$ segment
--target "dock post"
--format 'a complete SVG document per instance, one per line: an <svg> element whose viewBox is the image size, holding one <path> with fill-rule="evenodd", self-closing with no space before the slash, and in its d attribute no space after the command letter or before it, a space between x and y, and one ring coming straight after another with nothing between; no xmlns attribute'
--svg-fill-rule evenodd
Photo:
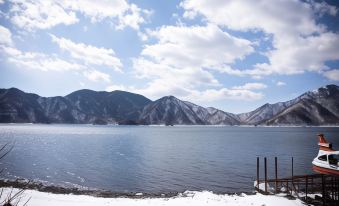
<svg viewBox="0 0 339 206"><path fill-rule="evenodd" d="M308 194L308 176L306 176L306 180L305 191L305 202L307 203L308 202L307 198Z"/></svg>
<svg viewBox="0 0 339 206"><path fill-rule="evenodd" d="M335 185L334 188L335 186L334 191L335 191L334 195L334 199L338 201L338 185L337 178L335 178L334 185Z"/></svg>
<svg viewBox="0 0 339 206"><path fill-rule="evenodd" d="M334 200L334 179L335 178L331 177L331 199Z"/></svg>
<svg viewBox="0 0 339 206"><path fill-rule="evenodd" d="M338 191L339 193L338 188L338 180L339 179L335 178L335 192L336 190L335 195L335 200L339 201L337 200L339 200L338 197Z"/></svg>
<svg viewBox="0 0 339 206"><path fill-rule="evenodd" d="M339 178L335 177L335 199L338 203L339 201L339 183L338 185L339 181L338 183L338 179Z"/></svg>
<svg viewBox="0 0 339 206"><path fill-rule="evenodd" d="M323 205L326 205L325 190L325 178L323 174L322 175L322 197Z"/></svg>
<svg viewBox="0 0 339 206"><path fill-rule="evenodd" d="M275 157L275 193L277 193L277 181L278 177L277 172L277 157Z"/></svg>
<svg viewBox="0 0 339 206"><path fill-rule="evenodd" d="M293 180L294 173L293 169L294 171L294 160L292 156L292 160L291 158L292 162L291 166L293 167L291 167L292 179Z"/></svg>
<svg viewBox="0 0 339 206"><path fill-rule="evenodd" d="M259 189L259 177L260 179L259 174L260 174L259 171L260 173L259 169L259 165L260 161L259 163L259 157L257 157L257 189Z"/></svg>
<svg viewBox="0 0 339 206"><path fill-rule="evenodd" d="M292 165L291 169L292 177L291 175L292 180L291 178L292 188L294 185L293 177L294 175L294 160L292 156L292 160L291 158L292 162L291 167ZM291 192L292 192L292 191L291 190Z"/></svg>
<svg viewBox="0 0 339 206"><path fill-rule="evenodd" d="M267 159L265 156L264 161L265 175L265 193L267 193Z"/></svg>
<svg viewBox="0 0 339 206"><path fill-rule="evenodd" d="M338 180L335 176L335 200L339 200L338 197L338 191L339 193L338 188Z"/></svg>
<svg viewBox="0 0 339 206"><path fill-rule="evenodd" d="M311 192L314 193L314 180L312 175L311 180Z"/></svg>
<svg viewBox="0 0 339 206"><path fill-rule="evenodd" d="M339 200L339 183L338 178L335 178L336 190L336 200Z"/></svg>

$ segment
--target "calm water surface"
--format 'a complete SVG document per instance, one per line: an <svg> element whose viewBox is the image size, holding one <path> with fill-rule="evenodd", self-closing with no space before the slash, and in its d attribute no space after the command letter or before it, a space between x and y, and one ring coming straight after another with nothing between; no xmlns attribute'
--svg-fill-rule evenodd
<svg viewBox="0 0 339 206"><path fill-rule="evenodd" d="M334 143L335 148L339 148L339 128L315 127L311 128L285 127L222 127L200 126L176 126L172 127L150 126L103 126L81 125L48 125L0 124L0 144L15 141L14 149L0 162L0 168L5 168L0 178L14 179L18 177L60 185L69 186L75 185L108 190L115 192L146 192L150 193L169 192L181 192L187 190L208 190L221 193L253 191L253 184L256 174L256 157L268 157L269 172L273 178L274 155L278 157L279 163L279 176L289 176L291 172L290 159L294 156L294 174L313 173L311 169L311 162L318 152L316 133L323 132L328 140Z"/></svg>

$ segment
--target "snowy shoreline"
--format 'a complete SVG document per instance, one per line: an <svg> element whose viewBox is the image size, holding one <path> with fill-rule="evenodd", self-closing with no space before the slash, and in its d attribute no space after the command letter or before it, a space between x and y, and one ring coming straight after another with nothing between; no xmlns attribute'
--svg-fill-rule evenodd
<svg viewBox="0 0 339 206"><path fill-rule="evenodd" d="M251 195L242 194L238 195L230 195L226 194L222 195L213 193L208 191L197 192L193 191L187 191L183 193L179 193L177 196L171 197L162 197L152 198L138 197L138 195L134 198L119 197L115 198L110 198L96 197L85 195L63 194L56 194L44 192L40 192L35 190L25 190L21 196L21 200L18 206L23 205L29 198L28 206L40 206L44 205L55 206L59 205L68 206L82 206L103 205L107 206L111 205L118 206L161 206L159 205L168 206L180 206L187 205L201 206L205 205L220 206L218 205L239 206L243 205L256 206L300 206L304 205L302 201L298 199L289 199L281 195L263 195L259 193ZM0 201L4 200L10 193L14 194L21 189L7 187L3 188L3 192Z"/></svg>
<svg viewBox="0 0 339 206"><path fill-rule="evenodd" d="M47 193L68 195L69 194L78 195L82 195L95 197L112 198L161 198L171 198L180 195L184 193L189 190L175 191L156 191L152 192L148 191L115 191L79 185L72 183L68 185L57 184L50 182L35 179L31 180L23 178L10 179L6 179L0 178L0 188L16 188L21 189L32 190ZM231 192L223 192L209 191L217 195L241 195L239 194L254 195L255 193L255 189L247 191ZM202 190L195 190L195 192L202 192Z"/></svg>

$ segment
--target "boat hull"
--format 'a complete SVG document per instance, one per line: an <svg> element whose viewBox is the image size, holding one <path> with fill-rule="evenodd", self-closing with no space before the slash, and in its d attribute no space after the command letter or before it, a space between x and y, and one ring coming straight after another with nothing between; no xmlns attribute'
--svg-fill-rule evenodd
<svg viewBox="0 0 339 206"><path fill-rule="evenodd" d="M314 165L313 164L313 169L314 171L319 173L324 174L339 176L339 170L336 170L327 168L321 167Z"/></svg>

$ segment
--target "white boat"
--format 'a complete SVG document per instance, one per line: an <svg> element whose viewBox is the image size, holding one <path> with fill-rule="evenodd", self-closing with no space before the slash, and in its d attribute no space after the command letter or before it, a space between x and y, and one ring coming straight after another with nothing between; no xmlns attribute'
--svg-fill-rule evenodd
<svg viewBox="0 0 339 206"><path fill-rule="evenodd" d="M319 141L318 145L320 146L319 151L317 156L312 162L314 171L322 174L326 174L339 176L339 151L336 151L332 149L332 144L326 141L324 135L319 133L318 138L319 136Z"/></svg>

